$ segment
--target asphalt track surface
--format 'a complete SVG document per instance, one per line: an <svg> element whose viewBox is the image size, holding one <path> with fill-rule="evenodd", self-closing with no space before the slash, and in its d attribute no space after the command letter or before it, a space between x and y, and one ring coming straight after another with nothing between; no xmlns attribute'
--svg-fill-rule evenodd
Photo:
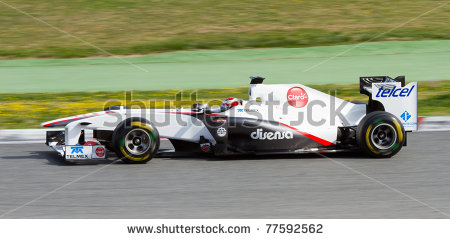
<svg viewBox="0 0 450 239"><path fill-rule="evenodd" d="M164 90L169 89L209 89L248 86L250 75L259 75L267 78L266 83L272 84L279 83L328 84L359 84L359 76L387 75L393 77L405 74L408 81L450 80L450 71L448 65L450 61L450 40L431 40L429 41L380 42L371 42L362 44L298 48L289 48L189 51L185 51L124 58L129 64L120 59L112 58L68 59L39 59L5 60L0 61L0 93L55 92L80 91Z"/></svg>
<svg viewBox="0 0 450 239"><path fill-rule="evenodd" d="M374 159L362 157L357 154L328 154L328 158L317 155L236 158L228 160L221 160L206 158L157 158L144 165L107 164L64 166L58 161L54 152L42 144L30 144L26 145L6 144L0 145L0 213L3 218L448 218L450 213L450 159L448 151L450 132L421 132L408 135L408 146L392 159Z"/></svg>

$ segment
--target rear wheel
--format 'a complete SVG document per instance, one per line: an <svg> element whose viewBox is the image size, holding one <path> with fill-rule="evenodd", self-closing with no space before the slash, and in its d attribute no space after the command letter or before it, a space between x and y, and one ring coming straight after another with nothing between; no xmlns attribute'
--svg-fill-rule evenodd
<svg viewBox="0 0 450 239"><path fill-rule="evenodd" d="M149 121L141 118L129 118L118 125L113 134L112 140L113 142L113 148L119 158L121 158L124 163L141 164L150 161L157 152L160 141L158 132Z"/></svg>
<svg viewBox="0 0 450 239"><path fill-rule="evenodd" d="M362 150L372 157L383 158L391 157L400 151L404 143L405 137L405 132L402 124L398 118L387 112L378 111L370 113L363 118L357 128L357 140L358 144Z"/></svg>

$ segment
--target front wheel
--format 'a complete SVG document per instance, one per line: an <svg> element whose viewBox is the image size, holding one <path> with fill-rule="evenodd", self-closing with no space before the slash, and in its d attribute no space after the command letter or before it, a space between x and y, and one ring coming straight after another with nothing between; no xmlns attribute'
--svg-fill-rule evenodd
<svg viewBox="0 0 450 239"><path fill-rule="evenodd" d="M141 118L129 118L118 125L113 134L112 140L113 142L113 148L119 158L121 158L123 162L133 164L142 164L151 160L158 150L160 141L158 132L149 121Z"/></svg>
<svg viewBox="0 0 450 239"><path fill-rule="evenodd" d="M357 128L357 140L358 144L362 150L372 157L381 158L389 158L399 152L403 145L405 140L405 131L402 124L398 118L388 112L378 111L370 113L363 118Z"/></svg>

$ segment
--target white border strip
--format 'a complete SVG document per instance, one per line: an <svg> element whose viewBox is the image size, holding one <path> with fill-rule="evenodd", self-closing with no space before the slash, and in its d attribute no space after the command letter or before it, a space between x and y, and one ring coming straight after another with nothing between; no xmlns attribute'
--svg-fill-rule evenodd
<svg viewBox="0 0 450 239"><path fill-rule="evenodd" d="M0 237L5 238L29 238L44 237L48 239L58 239L62 237L69 239L90 238L99 238L120 239L127 238L132 239L151 238L184 239L225 238L230 239L253 238L303 238L326 239L342 238L353 239L406 238L411 239L434 238L432 239L449 238L450 234L448 230L450 224L450 220L432 219L381 219L349 219L345 220L335 219L64 219L3 219L0 226Z"/></svg>

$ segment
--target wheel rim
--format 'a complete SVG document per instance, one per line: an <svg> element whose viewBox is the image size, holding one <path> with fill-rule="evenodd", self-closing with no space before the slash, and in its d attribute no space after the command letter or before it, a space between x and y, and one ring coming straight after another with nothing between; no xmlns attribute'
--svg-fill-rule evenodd
<svg viewBox="0 0 450 239"><path fill-rule="evenodd" d="M395 143L397 138L397 133L393 126L389 124L383 123L374 127L372 131L371 136L372 141L377 148L382 149L388 149L392 147Z"/></svg>
<svg viewBox="0 0 450 239"><path fill-rule="evenodd" d="M149 150L151 143L151 138L149 134L146 130L138 128L130 131L126 134L125 139L125 146L127 150L131 153L135 155L141 155L145 153Z"/></svg>

